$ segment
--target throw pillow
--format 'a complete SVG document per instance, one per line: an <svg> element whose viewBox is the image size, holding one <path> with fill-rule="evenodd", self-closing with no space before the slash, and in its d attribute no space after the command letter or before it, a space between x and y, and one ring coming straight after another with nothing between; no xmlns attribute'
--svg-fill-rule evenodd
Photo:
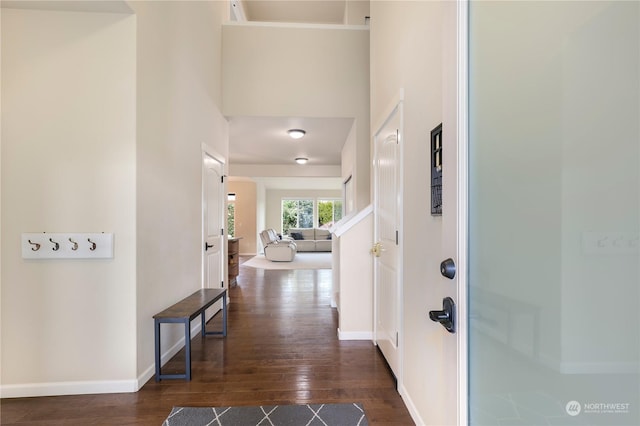
<svg viewBox="0 0 640 426"><path fill-rule="evenodd" d="M301 233L293 232L289 235L295 240L303 240L303 237Z"/></svg>

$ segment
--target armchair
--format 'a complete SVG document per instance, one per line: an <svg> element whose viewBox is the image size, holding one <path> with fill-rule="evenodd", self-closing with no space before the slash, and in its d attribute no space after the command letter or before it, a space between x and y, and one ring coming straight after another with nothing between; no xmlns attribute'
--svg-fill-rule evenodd
<svg viewBox="0 0 640 426"><path fill-rule="evenodd" d="M265 258L272 261L292 261L294 258L297 251L296 245L294 242L287 240L280 240L275 230L273 229L262 230L260 234L261 240L264 248Z"/></svg>

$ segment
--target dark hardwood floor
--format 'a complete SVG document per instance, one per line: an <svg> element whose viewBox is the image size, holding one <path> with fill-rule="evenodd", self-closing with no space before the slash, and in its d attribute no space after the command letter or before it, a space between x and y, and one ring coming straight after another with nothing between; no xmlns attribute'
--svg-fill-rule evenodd
<svg viewBox="0 0 640 426"><path fill-rule="evenodd" d="M0 400L0 424L6 425L160 425L174 406L278 405L283 404L361 402L371 425L414 425L395 387L394 380L378 350L370 341L339 341L336 336L337 324L337 311L330 308L331 270L266 271L242 266L237 286L230 289L228 337L193 335L192 344L192 381L167 380L156 383L153 377L138 393L7 399ZM184 372L184 352L180 352L163 367L163 373ZM211 320L208 330L221 325L219 315Z"/></svg>

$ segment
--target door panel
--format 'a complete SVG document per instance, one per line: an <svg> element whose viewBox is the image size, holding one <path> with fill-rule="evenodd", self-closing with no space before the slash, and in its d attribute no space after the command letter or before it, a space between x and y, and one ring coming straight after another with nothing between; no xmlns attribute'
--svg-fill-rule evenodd
<svg viewBox="0 0 640 426"><path fill-rule="evenodd" d="M384 263L378 262L378 302L377 307L378 317L376 338L377 336L377 343L390 366L397 366L399 362L397 345L398 333L397 309L398 303L398 292L396 280L397 270L387 267ZM392 368L394 373L397 371Z"/></svg>
<svg viewBox="0 0 640 426"><path fill-rule="evenodd" d="M640 355L640 285L638 239L640 224L640 134L638 125L640 96L640 3L636 2L472 2L470 6L470 86L469 311L469 396L471 424L640 425L639 365Z"/></svg>
<svg viewBox="0 0 640 426"><path fill-rule="evenodd" d="M375 322L375 340L397 379L400 373L400 357L398 344L400 327L399 322L401 288L399 279L397 234L399 230L399 164L398 160L399 142L399 133L401 129L401 103L393 111L381 129L376 134L374 140L374 182L375 187L374 202L374 250Z"/></svg>
<svg viewBox="0 0 640 426"><path fill-rule="evenodd" d="M223 258L225 251L224 247L225 239L222 233L224 226L224 217L223 213L226 200L222 178L223 174L223 164L205 152L203 154L203 228L204 232L203 257L203 272L204 288L218 288L222 286L224 281L224 267Z"/></svg>

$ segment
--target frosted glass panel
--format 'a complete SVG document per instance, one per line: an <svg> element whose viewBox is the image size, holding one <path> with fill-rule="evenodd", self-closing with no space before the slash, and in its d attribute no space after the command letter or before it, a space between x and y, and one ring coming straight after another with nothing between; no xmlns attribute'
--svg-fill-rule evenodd
<svg viewBox="0 0 640 426"><path fill-rule="evenodd" d="M640 254L639 249L640 205L640 1L580 2L473 1L470 5L470 192L469 385L470 417L472 425L640 425Z"/></svg>

